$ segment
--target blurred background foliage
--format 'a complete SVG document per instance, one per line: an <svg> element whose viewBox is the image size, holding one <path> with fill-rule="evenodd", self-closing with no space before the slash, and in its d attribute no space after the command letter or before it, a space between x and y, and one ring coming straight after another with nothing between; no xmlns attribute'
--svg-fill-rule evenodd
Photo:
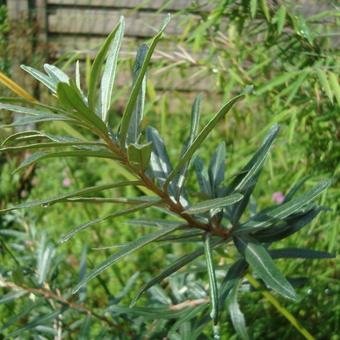
<svg viewBox="0 0 340 340"><path fill-rule="evenodd" d="M307 174L306 189L324 177L334 177L334 184L320 200L330 210L320 215L311 226L284 242L288 245L336 252L339 232L339 191L340 127L339 44L339 13L334 3L328 10L304 17L294 3L286 1L218 0L209 2L209 11L198 12L195 4L177 13L189 15L183 22L183 33L179 36L165 35L165 42L175 49L165 52L153 62L148 81L145 125L155 125L165 138L171 158L175 160L187 135L187 126L193 94L189 91L157 91L154 83L172 75L173 69L180 70L184 87L187 81L206 81L211 90L204 93L203 120L207 121L219 105L248 84L254 84L255 92L235 108L209 140L203 156L210 158L215 146L222 140L226 141L229 159L226 165L228 179L245 163L273 122L283 124L277 143L273 149L253 198L253 203L260 207L273 201L274 192L285 193ZM58 302L58 297L45 295L44 291L29 291L19 299L23 291L8 290L4 282L0 281L0 333L8 334L26 327L41 339L62 334L70 338L90 338L113 335L122 339L137 337L155 339L162 338L164 329L174 327L173 339L185 339L186 329L196 327L197 319L185 321L178 325L172 320L155 321L142 315L133 319L112 309L106 313L115 317L114 328L105 321L80 309L82 302L92 310L100 310L121 301L127 305L143 282L160 268L160 262L168 263L189 250L179 243L155 248L147 248L104 273L81 293L75 307ZM136 232L142 234L144 230L129 226L123 218L105 222L80 235L65 245L57 246L57 240L70 228L117 208L110 205L89 205L82 203L68 203L0 215L0 275L19 286L67 293L78 280L85 267L104 259L113 249L97 250L92 248L124 243L135 238ZM107 162L87 159L42 162L22 173L11 173L26 154L16 155L0 154L0 208L25 200L52 196L69 190L98 184L127 177L123 170ZM280 263L281 269L295 279L311 278L299 290L298 302L281 301L317 339L339 339L339 266L336 260L321 261L289 261ZM300 335L259 294L246 287L241 303L253 339L298 339ZM195 269L176 276L144 297L143 303L153 306L175 304L184 299L206 297L206 276L198 260ZM8 43L8 33L16 28L9 25L6 15L6 5L0 6L0 69L11 76L11 50ZM91 55L77 52L62 56L54 62L68 71L71 60L81 58L84 80L88 72L86 60ZM124 95L129 88L122 86L116 94L117 101L113 108L120 116ZM225 323L221 332L228 339L236 338L231 324ZM114 191L115 196L135 196L139 193L124 188ZM121 63L120 68L131 68L133 57L126 55ZM43 55L32 55L33 66L41 67ZM56 308L68 308L61 319L55 319ZM189 19L192 12L201 17L199 26ZM65 127L56 124L50 132L60 132ZM1 140L12 131L0 129ZM8 96L8 91L1 87L1 96ZM211 335L208 325L204 331L208 339ZM155 211L154 218L162 218L162 213ZM2 114L0 120L11 119L8 115Z"/></svg>

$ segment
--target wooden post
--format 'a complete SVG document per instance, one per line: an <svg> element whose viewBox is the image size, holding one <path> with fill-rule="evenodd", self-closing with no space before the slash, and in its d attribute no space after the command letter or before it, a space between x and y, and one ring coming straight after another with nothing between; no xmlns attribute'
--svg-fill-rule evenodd
<svg viewBox="0 0 340 340"><path fill-rule="evenodd" d="M10 26L9 47L11 58L11 78L16 82L25 88L28 92L32 93L31 85L32 87L32 81L20 68L21 64L30 62L32 58L32 37L33 29L30 23L29 0L10 0L7 5L8 11L8 17Z"/></svg>

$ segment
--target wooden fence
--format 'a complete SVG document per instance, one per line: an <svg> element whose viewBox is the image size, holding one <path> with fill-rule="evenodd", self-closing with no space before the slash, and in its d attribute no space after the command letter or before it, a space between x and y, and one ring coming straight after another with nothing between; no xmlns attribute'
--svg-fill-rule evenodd
<svg viewBox="0 0 340 340"><path fill-rule="evenodd" d="M73 51L84 52L88 55L93 56L94 52L106 36L117 23L122 14L126 19L125 41L122 50L122 56L134 53L141 40L145 40L152 36L160 26L167 12L173 13L173 18L166 30L167 36L175 36L180 39L187 28L198 24L200 19L199 11L208 12L211 6L212 1L202 0L64 0L34 0L35 8L28 8L32 1L26 0L7 0L10 19L15 21L21 19L27 20L34 24L37 33L35 46L40 47L40 54L54 61L65 53ZM183 71L175 68L155 78L155 87L162 90L173 89L181 91L208 91L214 88L214 78L206 72L195 72L195 60L199 55L189 60L191 55L177 44L168 41L159 46L156 57L167 58L173 56L174 60L183 59L192 62L192 68L187 68ZM302 5L302 11L308 15L329 7L329 1L305 0L298 0ZM16 36L14 41L19 47L28 44L24 36ZM15 65L25 61L25 57L19 50L14 60ZM117 83L126 83L126 74L122 73ZM194 3L196 7L192 7L192 11L183 13L183 10L189 7ZM17 76L20 82L21 77Z"/></svg>

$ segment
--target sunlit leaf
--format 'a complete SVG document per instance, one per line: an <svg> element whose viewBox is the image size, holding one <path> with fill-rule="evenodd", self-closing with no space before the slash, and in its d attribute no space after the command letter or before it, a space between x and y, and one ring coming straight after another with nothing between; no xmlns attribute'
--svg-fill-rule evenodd
<svg viewBox="0 0 340 340"><path fill-rule="evenodd" d="M295 291L291 285L285 278L276 266L274 262L270 256L268 252L261 244L254 240L248 237L247 239L236 237L235 242L236 246L249 264L255 273L262 279L269 288L271 288L280 294L286 297L291 299L295 299L296 297Z"/></svg>

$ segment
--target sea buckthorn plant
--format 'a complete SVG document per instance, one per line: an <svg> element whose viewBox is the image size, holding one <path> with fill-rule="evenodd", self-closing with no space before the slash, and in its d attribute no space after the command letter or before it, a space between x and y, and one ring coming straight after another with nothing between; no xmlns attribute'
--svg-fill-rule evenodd
<svg viewBox="0 0 340 340"><path fill-rule="evenodd" d="M54 197L35 201L29 200L21 204L4 208L2 214L14 210L70 202L128 204L129 208L96 218L76 227L61 237L60 244L69 241L79 233L103 221L149 209L156 209L162 213L163 219L141 219L128 221L135 225L154 227L153 231L122 245L103 262L87 271L81 259L81 279L68 293L62 296L56 286L50 287L46 284L46 267L55 261L55 249L44 240L38 250L38 270L32 272L29 285L25 287L11 283L3 272L0 284L11 291L1 299L7 300L29 295L32 304L42 304L40 298L48 301L41 313L22 328L12 331L11 336L17 336L21 332L42 330L44 322L55 322L51 332L58 332L63 322L61 316L71 309L87 315L83 325L85 338L92 317L106 325L101 335L114 335L119 338L135 337L181 339L202 339L208 337L206 325L211 321L214 339L224 338L223 325L227 310L239 338L249 339L244 317L238 302L238 294L250 284L257 290L267 288L264 294L304 337L311 339L311 335L297 321L276 299L275 294L294 300L296 295L293 285L280 271L273 260L283 258L330 258L330 254L315 250L272 247L279 241L295 233L308 224L324 209L315 203L316 197L330 186L331 180L325 180L306 192L299 194L303 182L294 186L280 204L258 211L249 208L250 199L268 154L279 132L279 126L273 125L262 144L242 169L228 182L224 179L226 151L224 143L219 144L207 166L199 155L201 146L223 117L252 90L251 86L224 104L205 126L200 127L200 94L194 101L191 112L191 123L186 140L175 164L171 164L164 141L156 129L152 127L142 128L143 112L146 89L146 73L154 50L168 22L149 43L141 45L137 52L134 66L132 87L119 126L114 126L112 97L119 53L124 33L123 17L102 46L92 64L87 91L82 87L79 66L77 62L75 81L54 65L44 64L45 73L28 66L21 67L48 88L55 102L53 106L31 100L2 98L0 108L25 115L9 126L15 126L60 121L78 129L81 138L54 135L40 130L15 132L2 142L1 152L29 150L33 153L23 161L17 169L19 171L42 159L73 157L92 157L117 162L129 172L132 179L84 188ZM136 276L131 277L120 296L110 300L109 305L96 311L90 310L83 304L84 287L108 268L138 250L154 242L172 244L179 242L193 245L192 251L182 255L144 284L128 306L119 303L136 282ZM102 191L127 186L138 187L142 194L137 197L119 197L103 198L98 196ZM200 257L204 258L207 282L197 277L197 272L186 268ZM147 290L155 297L142 308L139 300ZM150 320L160 320L151 331L142 325ZM196 176L196 192L187 183L189 176ZM158 286L164 279L170 283L167 293ZM119 326L122 320L132 323L130 329ZM27 305L21 314L27 317L31 310ZM36 148L43 151L33 152Z"/></svg>

